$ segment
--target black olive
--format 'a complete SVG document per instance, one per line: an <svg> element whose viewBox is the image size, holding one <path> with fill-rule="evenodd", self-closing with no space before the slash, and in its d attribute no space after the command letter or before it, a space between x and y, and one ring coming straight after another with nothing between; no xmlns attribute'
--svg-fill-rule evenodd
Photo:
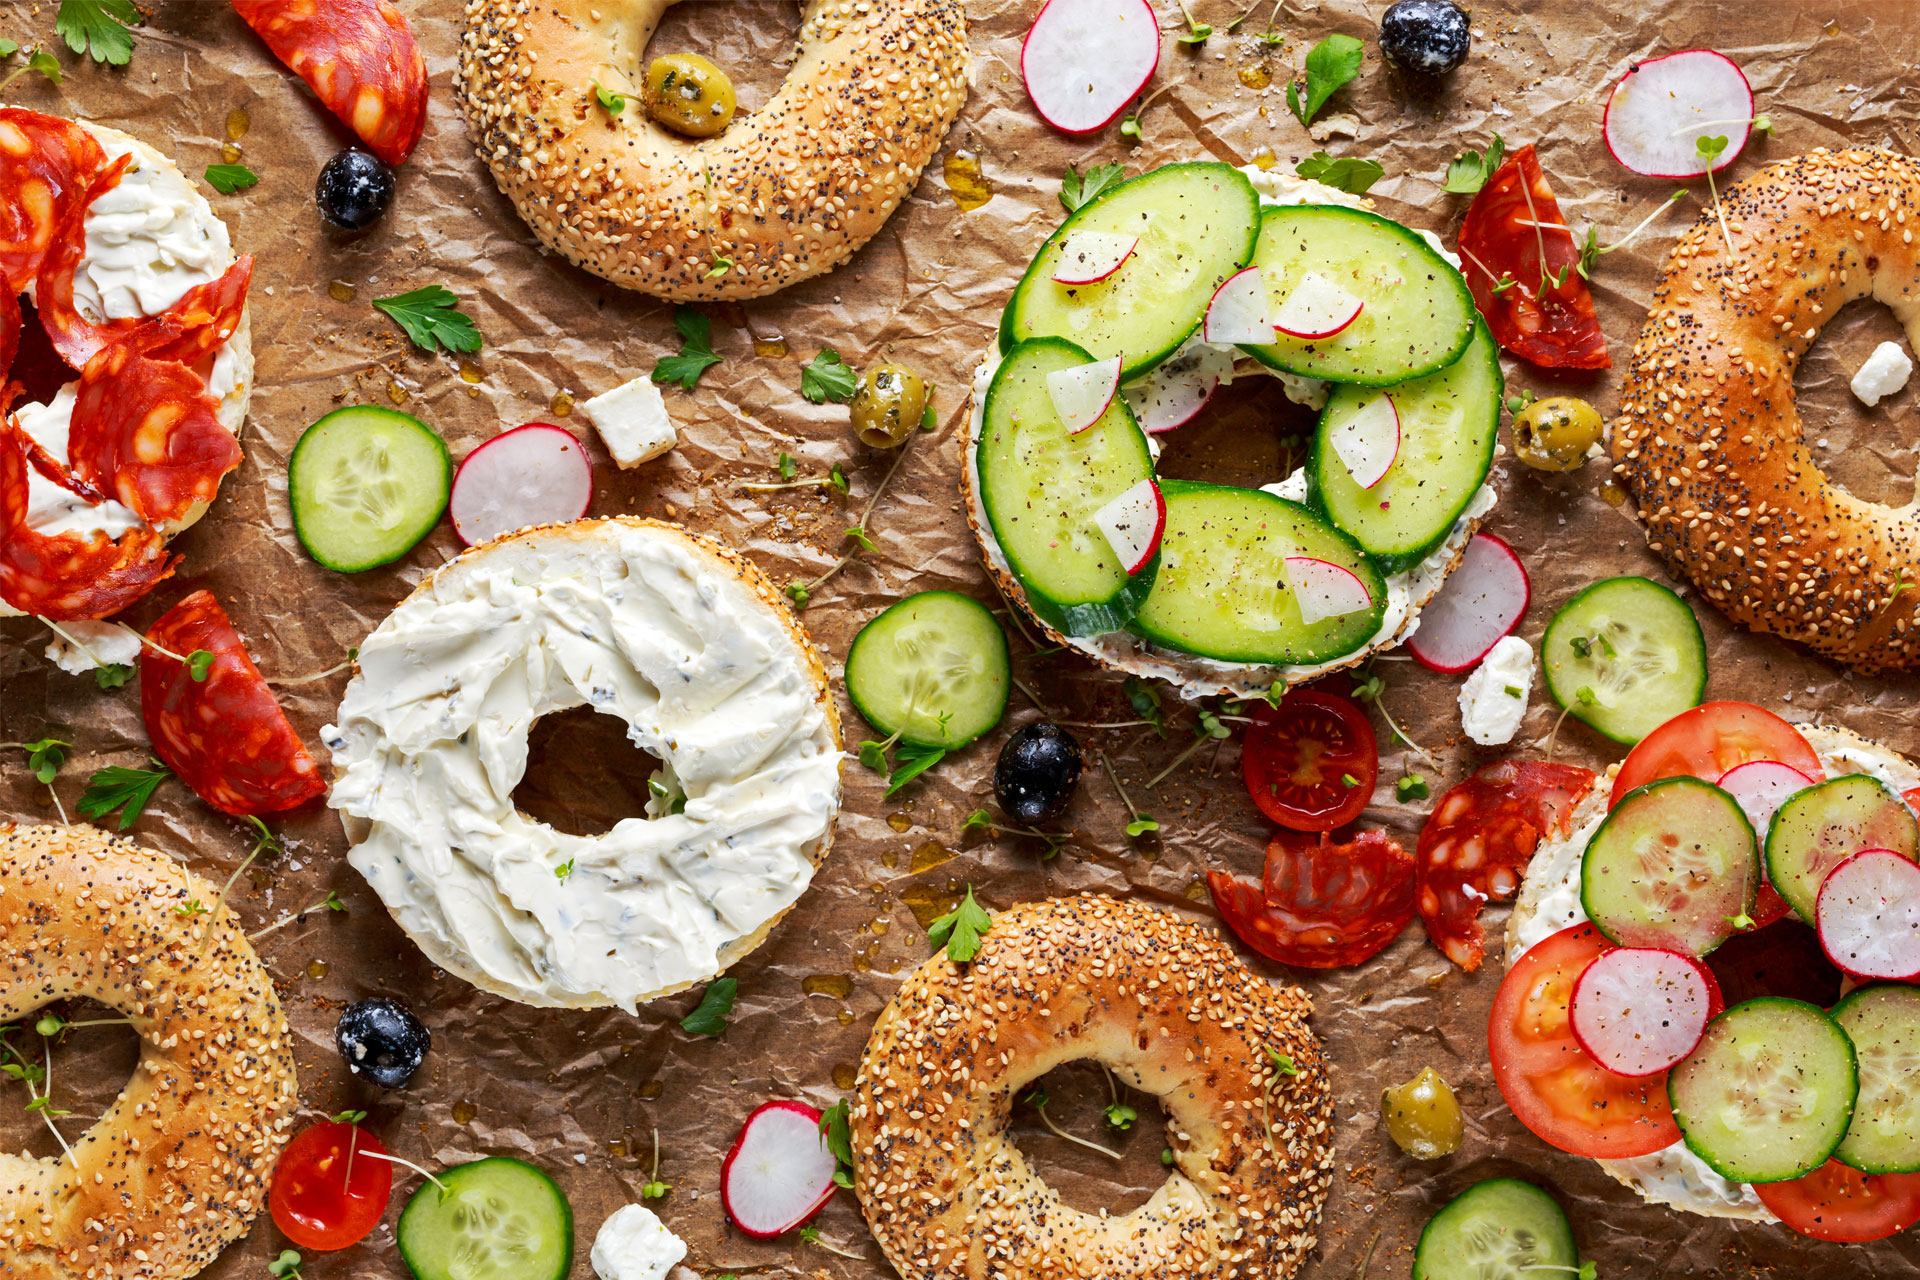
<svg viewBox="0 0 1920 1280"><path fill-rule="evenodd" d="M1083 761L1079 744L1065 729L1045 721L1025 726L1012 735L999 754L993 775L996 797L1003 811L1018 822L1033 824L1053 819L1066 808L1080 775Z"/></svg>
<svg viewBox="0 0 1920 1280"><path fill-rule="evenodd" d="M323 218L334 226L350 230L364 229L382 217L391 205L396 185L393 170L377 156L356 147L337 153L322 169L316 185L316 199Z"/></svg>
<svg viewBox="0 0 1920 1280"><path fill-rule="evenodd" d="M1470 21L1465 10L1451 0L1399 0L1387 9L1380 23L1379 47L1386 60L1405 71L1426 76L1442 76L1458 68L1468 56L1471 39Z"/></svg>
<svg viewBox="0 0 1920 1280"><path fill-rule="evenodd" d="M388 997L370 997L353 1004L344 1011L336 1027L336 1044L350 1071L385 1089L404 1087L423 1063L430 1046L430 1032L407 1007Z"/></svg>

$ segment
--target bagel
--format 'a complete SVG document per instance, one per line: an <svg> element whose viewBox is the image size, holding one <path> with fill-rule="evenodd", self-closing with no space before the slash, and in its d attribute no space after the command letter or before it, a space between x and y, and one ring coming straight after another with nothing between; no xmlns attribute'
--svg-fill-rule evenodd
<svg viewBox="0 0 1920 1280"><path fill-rule="evenodd" d="M699 142L668 132L632 104L615 114L600 105L596 89L638 97L643 53L670 0L469 0L456 84L479 155L543 244L582 268L618 285L674 301L743 299L763 296L837 267L878 231L933 157L965 98L969 53L961 0L814 0L804 6L795 59L782 87L760 111L741 115L721 134Z"/></svg>
<svg viewBox="0 0 1920 1280"><path fill-rule="evenodd" d="M1615 468L1637 505L1651 548L1734 620L1862 670L1920 669L1920 592L1903 572L1920 563L1920 512L1860 500L1829 482L1808 450L1794 396L1793 372L1824 325L1850 301L1871 297L1886 304L1920 342L1920 252L1910 211L1920 200L1920 164L1889 151L1817 151L1763 169L1721 195L1726 230L1710 210L1680 239L1664 266L1630 363L1620 414L1610 432Z"/></svg>
<svg viewBox="0 0 1920 1280"><path fill-rule="evenodd" d="M1128 1280L1135 1277L1290 1277L1313 1248L1333 1165L1332 1095L1326 1062L1306 1022L1311 1002L1298 988L1275 988L1251 972L1215 933L1177 914L1133 901L1086 895L1017 906L994 916L976 959L958 967L941 951L911 974L879 1017L864 1053L850 1110L856 1192L874 1236L903 1280ZM1063 1062L1094 1058L1130 1086L1162 1099L1174 1163L1166 1181L1147 1202L1124 1216L1090 1215L1067 1206L1030 1166L1007 1131L1014 1097L1030 1082ZM1289 1055L1298 1075L1279 1075L1267 1050Z"/></svg>
<svg viewBox="0 0 1920 1280"><path fill-rule="evenodd" d="M0 1273L17 1280L93 1280L104 1276L170 1280L196 1274L246 1231L266 1203L269 1181L298 1104L292 1037L272 984L234 915L219 906L219 891L172 861L91 826L0 828L0 957L5 961L0 1020L15 1021L55 1000L86 997L127 1016L141 1037L140 1058L124 1090L86 1134L70 1141L72 1158L38 1159L0 1153ZM214 905L210 915L182 909L195 902Z"/></svg>

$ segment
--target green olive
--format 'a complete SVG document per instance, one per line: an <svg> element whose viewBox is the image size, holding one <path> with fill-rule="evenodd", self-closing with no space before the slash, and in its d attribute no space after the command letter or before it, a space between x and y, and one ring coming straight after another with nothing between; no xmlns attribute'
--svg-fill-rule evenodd
<svg viewBox="0 0 1920 1280"><path fill-rule="evenodd" d="M928 389L922 378L912 370L895 364L881 364L862 373L857 391L850 403L852 426L860 441L872 448L892 448L901 445L921 423L928 401Z"/></svg>
<svg viewBox="0 0 1920 1280"><path fill-rule="evenodd" d="M1513 430L1517 456L1525 464L1538 470L1559 472L1574 470L1583 464L1592 446L1600 441L1603 430L1602 417L1590 403L1574 397L1552 397L1530 404L1515 417Z"/></svg>
<svg viewBox="0 0 1920 1280"><path fill-rule="evenodd" d="M648 113L658 122L678 132L695 137L710 137L722 131L733 118L736 107L735 91L728 76L707 59L697 54L671 54L654 59L647 69L643 98Z"/></svg>
<svg viewBox="0 0 1920 1280"><path fill-rule="evenodd" d="M1405 1084L1382 1091L1383 1116L1389 1135L1402 1150L1416 1159L1429 1160L1451 1155L1459 1149L1464 1135L1462 1113L1451 1089L1441 1077L1429 1067Z"/></svg>

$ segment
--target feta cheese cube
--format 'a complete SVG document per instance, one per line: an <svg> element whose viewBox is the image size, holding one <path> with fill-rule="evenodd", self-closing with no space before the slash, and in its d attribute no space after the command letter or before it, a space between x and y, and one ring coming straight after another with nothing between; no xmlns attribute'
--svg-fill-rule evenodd
<svg viewBox="0 0 1920 1280"><path fill-rule="evenodd" d="M586 401L580 407L599 434L619 467L628 470L677 446L677 435L659 390L649 377L642 376Z"/></svg>
<svg viewBox="0 0 1920 1280"><path fill-rule="evenodd" d="M1468 677L1458 694L1464 730L1473 741L1483 746L1500 745L1510 742L1524 718L1533 679L1533 652L1525 640L1511 634L1501 639Z"/></svg>
<svg viewBox="0 0 1920 1280"><path fill-rule="evenodd" d="M600 1280L662 1280L687 1254L687 1245L666 1227L652 1211L639 1204L629 1204L608 1217L599 1229L590 1254L591 1265Z"/></svg>
<svg viewBox="0 0 1920 1280"><path fill-rule="evenodd" d="M1883 398L1894 395L1904 388L1913 370L1913 362L1896 342L1888 341L1880 344L1857 371L1850 383L1852 393L1868 406L1875 406Z"/></svg>

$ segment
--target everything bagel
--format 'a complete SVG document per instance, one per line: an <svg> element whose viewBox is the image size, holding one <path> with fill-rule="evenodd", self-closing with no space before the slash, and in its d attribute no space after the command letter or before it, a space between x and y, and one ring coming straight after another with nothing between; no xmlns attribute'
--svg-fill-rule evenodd
<svg viewBox="0 0 1920 1280"><path fill-rule="evenodd" d="M1275 988L1250 972L1215 934L1173 913L1134 902L1091 895L1019 905L995 916L976 959L962 968L939 952L908 978L878 1020L865 1052L850 1113L857 1195L885 1255L905 1280L1063 1280L1291 1276L1312 1247L1333 1164L1332 1092L1319 1045L1306 1025L1310 1001L1296 988ZM1139 1209L1111 1218L1071 1209L1034 1171L1007 1131L1013 1099L1026 1085L1061 1063L1088 1058L1101 1062L1129 1086L1161 1098L1175 1162L1166 1182ZM1294 1075L1275 1068L1275 1053L1291 1059Z"/></svg>
<svg viewBox="0 0 1920 1280"><path fill-rule="evenodd" d="M89 998L125 1014L141 1037L141 1056L124 1090L88 1132L71 1142L71 1160L0 1155L0 1274L25 1280L76 1280L104 1276L173 1280L200 1272L229 1243L244 1234L265 1203L272 1168L287 1137L297 1098L291 1033L268 976L232 914L215 906L211 914L180 910L190 903L217 904L218 891L170 860L89 826L0 829L0 1021L14 1021L59 998Z"/></svg>
<svg viewBox="0 0 1920 1280"><path fill-rule="evenodd" d="M937 149L965 98L969 48L960 0L814 0L804 6L796 56L783 86L760 111L743 115L718 136L698 142L669 132L631 105L615 114L599 104L595 85L615 94L639 94L641 57L669 0L474 0L468 6L457 85L480 156L542 242L577 265L618 285L676 301L754 298L837 267L881 228Z"/></svg>
<svg viewBox="0 0 1920 1280"><path fill-rule="evenodd" d="M1807 447L1794 398L1793 371L1824 325L1849 301L1870 297L1887 304L1902 323L1920 332L1920 254L1912 211L1920 201L1920 167L1907 157L1879 150L1818 151L1767 167L1723 194L1725 230L1710 211L1680 240L1666 264L1632 358L1620 416L1610 434L1615 466L1638 505L1651 547L1735 620L1865 670L1920 668L1920 594L1900 572L1920 562L1920 520L1913 505L1895 508L1858 499L1828 482Z"/></svg>

